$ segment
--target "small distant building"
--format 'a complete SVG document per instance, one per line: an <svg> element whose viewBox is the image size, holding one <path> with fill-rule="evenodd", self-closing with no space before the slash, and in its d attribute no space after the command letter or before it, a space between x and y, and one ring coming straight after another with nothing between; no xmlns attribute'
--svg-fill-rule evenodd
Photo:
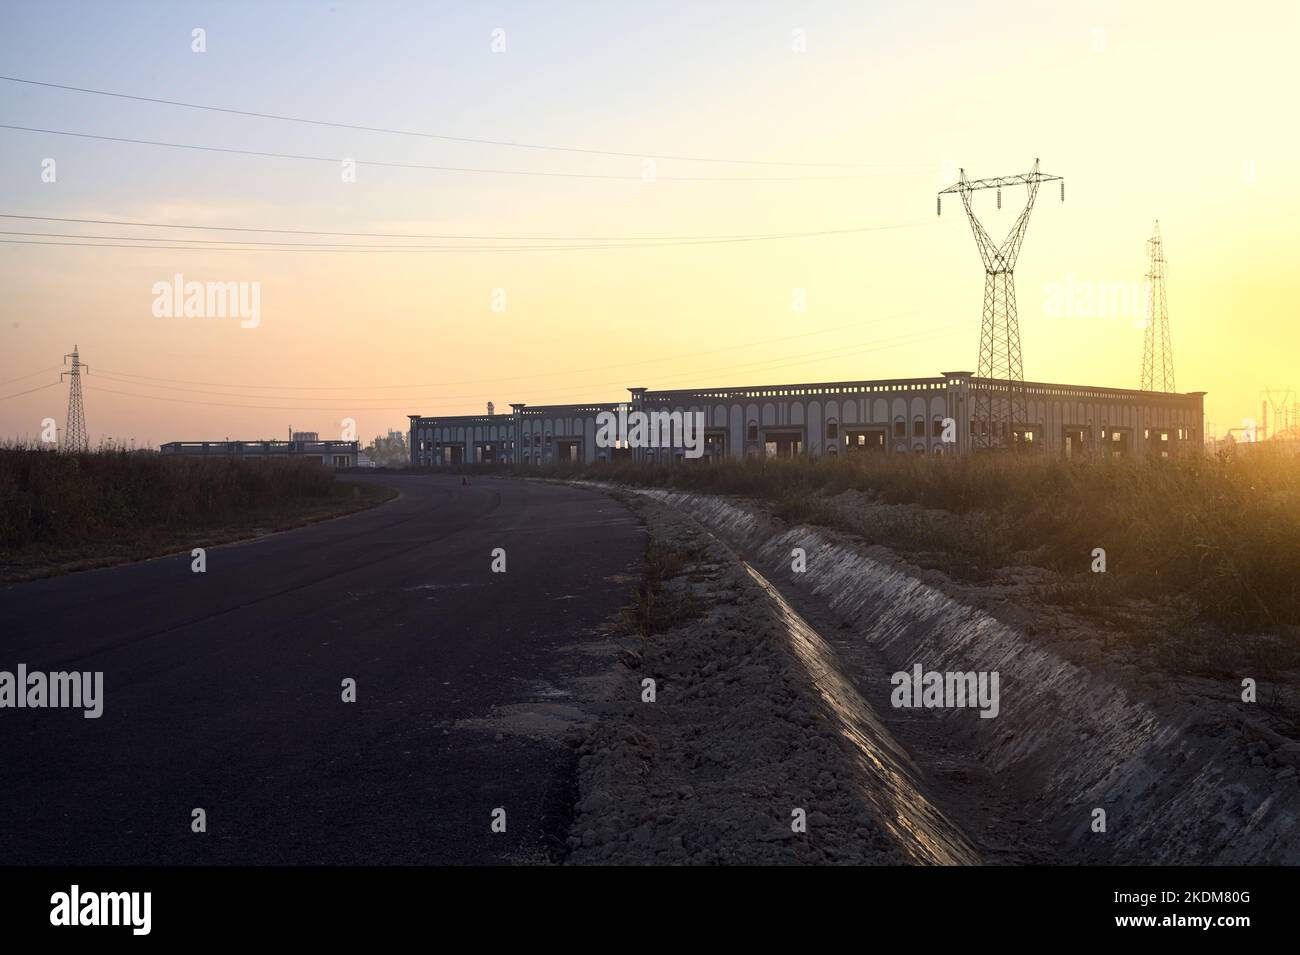
<svg viewBox="0 0 1300 955"><path fill-rule="evenodd" d="M179 441L164 443L159 452L164 455L207 457L234 457L244 459L270 459L315 461L330 469L340 469L356 467L361 453L358 441L316 440L313 432L294 432L294 440L188 442ZM300 435L312 438L298 441Z"/></svg>

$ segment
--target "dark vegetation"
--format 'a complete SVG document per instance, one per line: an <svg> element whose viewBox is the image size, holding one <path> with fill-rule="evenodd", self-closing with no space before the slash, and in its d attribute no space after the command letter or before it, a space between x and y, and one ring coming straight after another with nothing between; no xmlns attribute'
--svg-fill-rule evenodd
<svg viewBox="0 0 1300 955"><path fill-rule="evenodd" d="M109 450L72 454L29 448L0 448L0 579L13 580L173 552L197 545L207 546L346 513L388 499L392 492L376 486L337 482L329 471L315 463L167 457L148 452Z"/></svg>
<svg viewBox="0 0 1300 955"><path fill-rule="evenodd" d="M623 623L631 631L646 639L685 623L699 615L703 609L687 588L671 587L669 582L683 573L703 556L703 549L690 549L674 548L658 542L652 542L647 549L644 578L637 585L629 605L623 609Z"/></svg>
<svg viewBox="0 0 1300 955"><path fill-rule="evenodd" d="M1300 626L1300 457L1260 447L1247 453L1217 458L1056 460L1044 456L980 455L949 459L906 455L857 455L841 459L732 461L670 465L620 463L528 469L496 468L496 473L587 479L745 497L765 503L783 520L840 527L967 580L988 580L1001 568L1020 565L1042 566L1060 575L1043 598L1067 605L1096 606L1100 597L1151 600L1189 609L1194 618L1234 632ZM1106 550L1107 573L1092 574L1093 548Z"/></svg>

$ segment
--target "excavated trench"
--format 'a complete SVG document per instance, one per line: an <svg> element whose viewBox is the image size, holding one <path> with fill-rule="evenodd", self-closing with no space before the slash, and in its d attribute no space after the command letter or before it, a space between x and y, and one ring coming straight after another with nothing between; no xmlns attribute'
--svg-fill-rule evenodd
<svg viewBox="0 0 1300 955"><path fill-rule="evenodd" d="M747 561L750 575L769 595L786 627L790 646L859 755L864 797L915 861L958 863L986 861L1147 864L1198 863L1297 863L1300 789L1294 776L1282 780L1246 755L1235 711L1208 712L1194 700L1158 707L1115 684L1106 674L1077 666L980 609L964 604L886 556L825 528L782 525L751 504L691 493L635 489L697 521ZM910 672L916 663L926 671L999 673L1000 699L996 718L985 719L969 707L900 710L891 706L891 672ZM792 573L791 554L796 547L806 552L806 573ZM1105 813L1105 831L1097 831L1098 809Z"/></svg>
<svg viewBox="0 0 1300 955"><path fill-rule="evenodd" d="M859 796L874 809L876 818L912 861L929 864L975 864L981 860L967 836L923 792L915 765L878 718L876 713L839 669L834 650L763 575L746 561L745 570L766 594L780 620L795 658L799 661L836 724L837 731L850 743L857 769L856 782Z"/></svg>

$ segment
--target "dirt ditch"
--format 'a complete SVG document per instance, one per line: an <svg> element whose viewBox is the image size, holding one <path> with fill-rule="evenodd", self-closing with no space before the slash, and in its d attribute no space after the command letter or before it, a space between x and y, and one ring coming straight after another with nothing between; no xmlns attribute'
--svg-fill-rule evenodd
<svg viewBox="0 0 1300 955"><path fill-rule="evenodd" d="M1002 614L984 608L1010 600L906 564L887 551L822 527L785 525L750 502L661 490L618 491L643 515L656 546L683 557L658 586L660 603L680 608L648 631L626 637L616 700L579 749L579 802L569 840L572 861L640 862L1073 863L1295 863L1300 860L1300 748L1258 704L1241 702L1241 674L1219 680L1133 672L1076 650L1107 645L1086 621L1056 622L1053 641L1042 639L1030 608ZM923 671L999 673L997 717L985 719L972 707L902 708L891 705L894 673ZM656 702L642 702L645 678L655 680ZM805 553L806 571L792 571L794 549ZM805 812L806 832L791 827L794 810Z"/></svg>

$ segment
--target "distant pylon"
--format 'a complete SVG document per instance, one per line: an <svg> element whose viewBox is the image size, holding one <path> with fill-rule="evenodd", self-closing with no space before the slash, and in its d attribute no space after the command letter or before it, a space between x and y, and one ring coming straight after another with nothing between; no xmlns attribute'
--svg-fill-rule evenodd
<svg viewBox="0 0 1300 955"><path fill-rule="evenodd" d="M64 437L64 450L71 452L83 452L89 450L88 435L86 429L80 377L83 368L89 373L89 368L80 362L77 346L74 344L74 352L64 356L65 365L68 358L72 359L71 370L61 374L61 379L67 375L70 384L68 409Z"/></svg>
<svg viewBox="0 0 1300 955"><path fill-rule="evenodd" d="M1018 428L1022 436L1029 426L1014 284L1014 269L1040 183L1061 179L1061 197L1064 201L1064 183L1061 177L1042 174L1037 159L1028 174L972 181L967 179L962 168L958 182L939 193L937 208L941 213L941 196L948 193L959 193L966 210L986 272L986 277L977 378L972 384L973 399L971 443L973 447L990 449L1016 446ZM1024 185L1028 188L1026 205L1001 244L995 244L978 220L971 205L971 193L981 189L997 188L997 205L1000 210L1002 186Z"/></svg>
<svg viewBox="0 0 1300 955"><path fill-rule="evenodd" d="M1152 237L1148 240L1149 264L1147 275L1148 297L1141 382L1141 390L1171 393L1176 391L1165 287L1166 266L1159 227L1157 220Z"/></svg>
<svg viewBox="0 0 1300 955"><path fill-rule="evenodd" d="M1267 429L1264 437L1272 437L1283 440L1300 438L1300 407L1297 406L1295 389L1287 388L1283 389L1267 388L1261 393L1263 417L1271 414L1271 428Z"/></svg>

